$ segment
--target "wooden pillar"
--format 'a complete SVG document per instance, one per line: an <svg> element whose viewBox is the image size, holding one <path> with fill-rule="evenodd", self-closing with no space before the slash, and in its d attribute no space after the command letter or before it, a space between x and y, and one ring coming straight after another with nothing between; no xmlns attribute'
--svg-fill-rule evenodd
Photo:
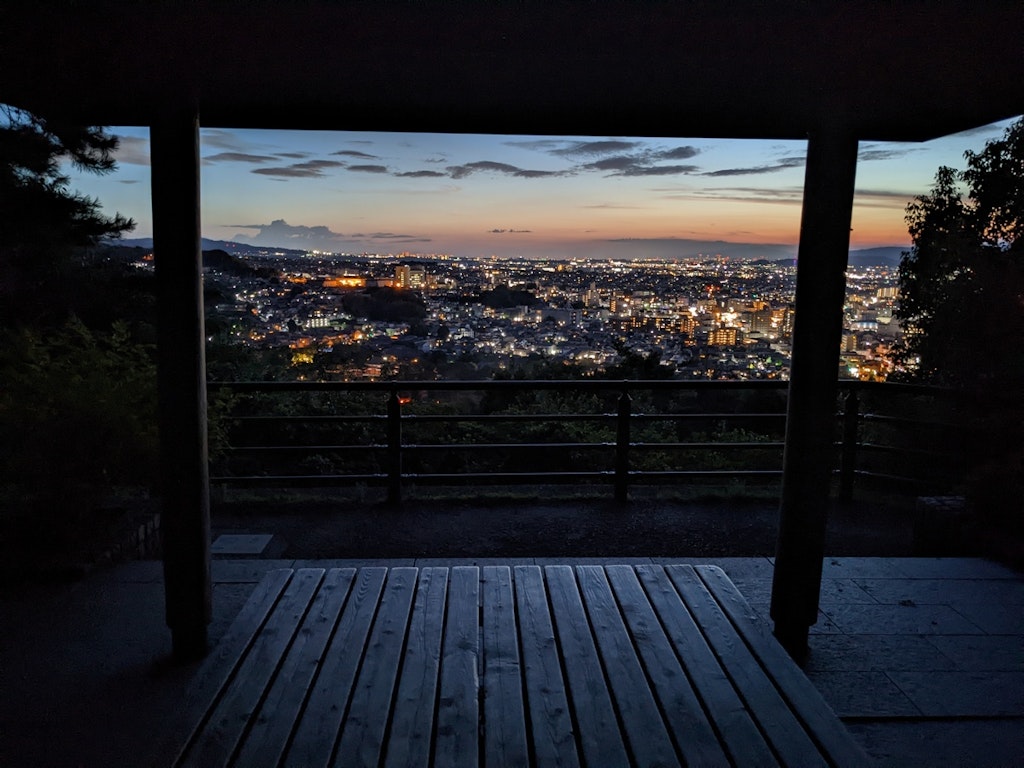
<svg viewBox="0 0 1024 768"><path fill-rule="evenodd" d="M198 117L196 109L186 108L165 110L151 127L151 167L154 242L158 311L158 375L163 507L161 522L167 623L171 630L175 657L186 659L202 657L207 652L207 629L211 616L210 525L207 453L207 412L200 214Z"/></svg>
<svg viewBox="0 0 1024 768"><path fill-rule="evenodd" d="M857 156L857 140L852 133L834 125L809 135L797 269L797 283L779 527L771 606L776 636L793 657L801 660L806 654L809 628L817 619L829 494L833 462L838 363Z"/></svg>

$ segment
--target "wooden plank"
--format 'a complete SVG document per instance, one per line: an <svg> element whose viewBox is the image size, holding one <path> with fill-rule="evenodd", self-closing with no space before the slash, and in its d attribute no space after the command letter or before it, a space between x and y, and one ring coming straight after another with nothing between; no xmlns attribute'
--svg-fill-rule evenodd
<svg viewBox="0 0 1024 768"><path fill-rule="evenodd" d="M535 764L539 766L563 766L567 768L578 768L579 762L568 700L541 570L538 566L515 566L514 571L514 584L523 658L524 690Z"/></svg>
<svg viewBox="0 0 1024 768"><path fill-rule="evenodd" d="M752 765L764 766L777 764L772 752L743 701L739 696L701 632L693 617L669 579L663 566L639 566L635 569L662 626L721 740L734 763L741 766Z"/></svg>
<svg viewBox="0 0 1024 768"><path fill-rule="evenodd" d="M262 705L252 721L251 728L235 761L237 765L258 768L278 765L284 753L288 740L319 667L327 643L332 635L352 586L357 571L353 568L329 570L293 642L290 650Z"/></svg>
<svg viewBox="0 0 1024 768"><path fill-rule="evenodd" d="M335 632L323 657L320 668L284 759L283 764L312 768L329 764L348 705L350 696L385 580L387 568L365 568L358 571L353 591L345 606Z"/></svg>
<svg viewBox="0 0 1024 768"><path fill-rule="evenodd" d="M512 768L529 765L529 757L522 686L522 679L511 572L508 566L483 567L482 595L483 618L484 766L505 767Z"/></svg>
<svg viewBox="0 0 1024 768"><path fill-rule="evenodd" d="M305 569L297 571L256 638L247 651L238 668L237 673L212 712L200 737L183 757L181 765L208 768L227 764L247 730L250 721L279 667L324 575L323 569Z"/></svg>
<svg viewBox="0 0 1024 768"><path fill-rule="evenodd" d="M576 568L580 589L603 665L632 758L638 765L679 766L679 759L637 654L602 566L584 565Z"/></svg>
<svg viewBox="0 0 1024 768"><path fill-rule="evenodd" d="M567 678L582 753L587 765L614 766L629 766L630 762L615 713L602 666L578 590L573 569L569 566L548 566L544 570Z"/></svg>
<svg viewBox="0 0 1024 768"><path fill-rule="evenodd" d="M752 655L716 601L697 576L691 565L667 566L666 571L693 615L737 690L746 702L759 726L782 764L806 766L825 765L826 761L757 661Z"/></svg>
<svg viewBox="0 0 1024 768"><path fill-rule="evenodd" d="M334 764L342 768L378 765L381 759L385 733L389 719L415 590L418 568L390 568L368 646L343 726Z"/></svg>
<svg viewBox="0 0 1024 768"><path fill-rule="evenodd" d="M436 700L448 580L448 567L420 568L419 582L409 628L391 726L386 747L385 767L390 768L429 768Z"/></svg>
<svg viewBox="0 0 1024 768"><path fill-rule="evenodd" d="M604 568L615 593L639 655L647 671L654 691L661 705L661 709L686 765L693 766L727 765L729 760L704 710L698 697L637 577L634 567L626 565L615 565Z"/></svg>
<svg viewBox="0 0 1024 768"><path fill-rule="evenodd" d="M251 645L293 575L292 569L279 569L270 572L257 584L247 601L227 631L202 664L189 688L185 701L161 740L162 746L155 753L163 766L168 755L172 757L172 764L177 765L199 734L217 700L235 673L247 648Z"/></svg>
<svg viewBox="0 0 1024 768"><path fill-rule="evenodd" d="M479 674L478 667L480 655L479 624L479 569L475 567L456 567L451 570L447 616L445 625L441 666L434 759L434 764L448 768L479 765Z"/></svg>
<svg viewBox="0 0 1024 768"><path fill-rule="evenodd" d="M716 566L696 566L695 571L727 615L765 671L774 682L789 705L806 726L812 738L834 765L867 765L870 760L808 678L772 635L766 623L757 615L722 569Z"/></svg>

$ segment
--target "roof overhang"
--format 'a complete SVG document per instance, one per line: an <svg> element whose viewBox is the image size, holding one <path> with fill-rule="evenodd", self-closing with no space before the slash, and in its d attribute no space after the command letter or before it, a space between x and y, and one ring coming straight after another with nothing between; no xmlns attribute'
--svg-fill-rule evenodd
<svg viewBox="0 0 1024 768"><path fill-rule="evenodd" d="M0 101L89 124L146 125L168 104L195 104L204 125L242 128L353 129L552 134L802 138L817 127L841 123L868 140L924 140L1024 113L1024 15L1018 2L741 2L451 2L334 2L299 0L206 3L162 2L131 4L99 1L37 4L6 11L0 41Z"/></svg>

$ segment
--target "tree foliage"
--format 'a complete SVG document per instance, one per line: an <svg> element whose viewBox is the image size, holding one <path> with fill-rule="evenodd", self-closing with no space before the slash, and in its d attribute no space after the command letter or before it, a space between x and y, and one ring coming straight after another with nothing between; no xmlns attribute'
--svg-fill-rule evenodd
<svg viewBox="0 0 1024 768"><path fill-rule="evenodd" d="M99 201L71 190L65 169L68 163L80 170L100 174L113 170L117 139L102 128L66 125L7 105L0 105L0 228L0 301L5 305L0 319L10 320L16 308L19 315L32 314L32 299L37 309L53 283L61 279L78 249L97 245L102 239L117 237L134 226L132 221L118 214L111 217L102 214Z"/></svg>
<svg viewBox="0 0 1024 768"><path fill-rule="evenodd" d="M939 168L931 193L917 197L907 208L906 218L914 249L904 255L900 268L900 305L897 312L908 334L900 352L900 361L917 380L965 386L988 386L1024 382L1024 356L1020 352L1024 329L1024 238L1020 238L1024 221L1024 119L1010 126L1001 139L988 142L982 152L965 152L966 169Z"/></svg>

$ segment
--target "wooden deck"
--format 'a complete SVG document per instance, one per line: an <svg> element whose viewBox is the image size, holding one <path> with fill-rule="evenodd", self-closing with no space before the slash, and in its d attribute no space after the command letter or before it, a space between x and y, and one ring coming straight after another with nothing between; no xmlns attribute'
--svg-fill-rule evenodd
<svg viewBox="0 0 1024 768"><path fill-rule="evenodd" d="M262 581L232 627L200 669L188 701L168 736L163 756L182 766L482 766L861 765L868 760L809 681L779 646L721 569L711 566L558 566L306 569L273 571Z"/></svg>

